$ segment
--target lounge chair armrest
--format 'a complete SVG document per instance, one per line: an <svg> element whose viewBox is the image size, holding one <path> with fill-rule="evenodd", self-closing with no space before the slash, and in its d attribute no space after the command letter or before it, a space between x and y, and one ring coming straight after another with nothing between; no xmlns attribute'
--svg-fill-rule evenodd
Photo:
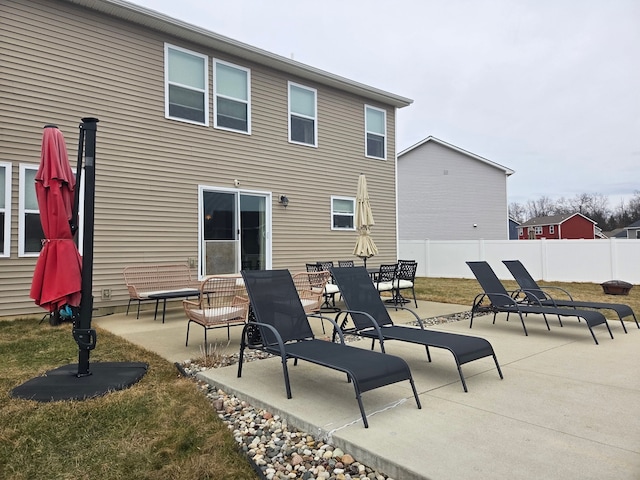
<svg viewBox="0 0 640 480"><path fill-rule="evenodd" d="M553 286L540 286L541 291L542 290L558 290L566 294L570 301L574 301L574 300L570 293L566 290L561 287Z"/></svg>
<svg viewBox="0 0 640 480"><path fill-rule="evenodd" d="M326 320L330 322L333 326L334 328L334 332L338 334L340 341L341 344L345 344L344 336L342 331L335 320L329 317L316 313L311 313L313 314L307 314L307 318L318 318L322 320Z"/></svg>
<svg viewBox="0 0 640 480"><path fill-rule="evenodd" d="M384 353L384 339L379 325L375 319L368 313L363 311L349 310L342 310L341 313L350 314L357 313L366 316L370 320L372 325L375 329L378 336L378 339L380 343L382 352Z"/></svg>
<svg viewBox="0 0 640 480"><path fill-rule="evenodd" d="M512 296L516 301L523 302L527 302L530 304L535 304L542 307L541 299L537 295L542 295L543 299L546 299L548 296L543 293L542 290L536 289L522 289L515 291L517 294ZM557 306L553 300L550 296L549 298L553 303L554 306ZM520 294L524 295L524 298L519 298ZM529 292L532 295L528 295Z"/></svg>
<svg viewBox="0 0 640 480"><path fill-rule="evenodd" d="M391 305L389 304L384 306L388 309L392 309L391 308L403 310L410 312L416 319L421 329L425 329L423 325L422 320L416 312L410 308L399 305L395 306L396 305Z"/></svg>
<svg viewBox="0 0 640 480"><path fill-rule="evenodd" d="M268 329L275 335L277 342L279 350L284 361L286 357L286 352L282 338L276 328L271 325L263 323L257 322L249 322L244 325L241 338L243 343L248 344L249 342L245 340L245 336L249 328L253 326L259 326L264 327ZM265 346L263 342L263 347Z"/></svg>

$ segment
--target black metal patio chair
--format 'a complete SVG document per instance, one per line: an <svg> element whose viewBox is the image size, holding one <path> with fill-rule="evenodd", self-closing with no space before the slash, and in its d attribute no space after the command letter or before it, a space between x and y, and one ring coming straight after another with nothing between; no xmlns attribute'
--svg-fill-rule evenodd
<svg viewBox="0 0 640 480"><path fill-rule="evenodd" d="M461 365L485 357L492 357L501 379L503 376L497 358L490 343L483 338L425 329L419 316L411 310L402 306L395 306L413 314L420 328L394 324L369 275L363 266L353 268L333 268L333 274L341 290L347 309L340 312L336 318L337 322L344 315L341 327L345 333L355 334L372 339L372 350L377 339L384 353L384 340L396 340L424 345L426 349L428 361L431 362L430 347L448 349L453 355L464 391L468 391ZM350 317L354 326L349 329L345 328Z"/></svg>
<svg viewBox="0 0 640 480"><path fill-rule="evenodd" d="M262 271L243 271L242 273L256 322L251 322L243 328L238 367L238 377L241 377L245 347L258 348L281 358L287 398L292 398L287 363L288 359L293 358L295 366L299 359L346 373L348 381L353 384L364 426L369 428L361 397L363 392L406 380L410 382L417 407L421 406L409 367L405 361L398 357L346 345L343 336L334 320L328 317L314 316L331 322L340 339L340 344L315 338L290 274L287 270L266 270ZM250 343L249 330L258 326L261 340L260 344Z"/></svg>
<svg viewBox="0 0 640 480"><path fill-rule="evenodd" d="M476 296L472 306L470 328L472 327L474 315L480 311L488 311L493 313L493 321L495 325L496 315L500 312L507 313L507 320L511 313L518 314L525 334L529 336L523 318L528 314L542 314L548 330L550 330L546 315L557 315L561 326L562 322L560 317L565 316L583 318L586 322L595 344L599 344L592 328L604 323L612 339L613 335L606 319L601 313L593 310L587 310L546 306L539 304L524 304L519 302L510 295L489 264L484 261L470 261L466 264L469 266L484 292ZM483 305L484 299L489 299L490 305Z"/></svg>
<svg viewBox="0 0 640 480"><path fill-rule="evenodd" d="M615 311L621 322L624 332L628 333L623 318L628 316L632 316L638 328L640 328L637 318L631 307L625 304L601 302L575 301L569 292L561 287L553 286L539 286L524 265L518 260L505 260L503 262L515 279L520 287L522 293L528 303L556 307L584 308L595 309L609 309ZM569 298L560 298L552 297L548 292L548 290L559 291Z"/></svg>

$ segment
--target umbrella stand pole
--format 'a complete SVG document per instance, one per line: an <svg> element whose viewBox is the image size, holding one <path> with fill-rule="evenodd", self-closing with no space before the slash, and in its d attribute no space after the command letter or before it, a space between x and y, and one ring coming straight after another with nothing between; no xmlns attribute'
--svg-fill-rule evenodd
<svg viewBox="0 0 640 480"><path fill-rule="evenodd" d="M79 348L79 355L77 376L79 377L91 375L89 364L90 351L94 349L96 344L96 332L91 327L93 304L92 288L93 266L94 230L95 180L96 124L99 120L95 118L83 118L79 128L81 141L84 137L85 171L84 222L83 231L83 245L82 268L81 295L80 309L78 317L74 322L73 336ZM81 147L79 147L79 155L81 155Z"/></svg>

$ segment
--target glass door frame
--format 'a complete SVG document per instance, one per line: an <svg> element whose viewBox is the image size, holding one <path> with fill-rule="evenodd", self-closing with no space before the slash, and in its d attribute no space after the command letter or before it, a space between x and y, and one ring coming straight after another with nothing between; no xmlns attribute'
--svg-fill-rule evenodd
<svg viewBox="0 0 640 480"><path fill-rule="evenodd" d="M198 185L198 212L197 216L198 228L198 276L201 281L205 276L205 267L206 263L205 254L206 250L205 245L203 226L203 200L204 192L216 192L234 195L235 199L236 224L241 230L241 216L240 199L241 195L247 195L263 197L265 200L265 221L266 225L265 230L265 264L264 269L272 269L272 193L267 191L252 190L205 185ZM236 269L239 273L241 269L241 249L239 247L236 257ZM238 235L238 241L241 248L240 235Z"/></svg>

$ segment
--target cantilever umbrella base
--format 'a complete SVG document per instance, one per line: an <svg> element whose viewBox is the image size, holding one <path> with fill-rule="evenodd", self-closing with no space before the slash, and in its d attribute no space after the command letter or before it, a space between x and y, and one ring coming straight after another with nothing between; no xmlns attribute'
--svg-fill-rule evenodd
<svg viewBox="0 0 640 480"><path fill-rule="evenodd" d="M91 364L91 375L78 377L78 364L70 364L48 371L42 376L34 378L15 388L11 392L11 397L44 402L68 400L84 400L102 396L113 391L126 389L139 381L146 373L149 364L141 362L96 362Z"/></svg>

